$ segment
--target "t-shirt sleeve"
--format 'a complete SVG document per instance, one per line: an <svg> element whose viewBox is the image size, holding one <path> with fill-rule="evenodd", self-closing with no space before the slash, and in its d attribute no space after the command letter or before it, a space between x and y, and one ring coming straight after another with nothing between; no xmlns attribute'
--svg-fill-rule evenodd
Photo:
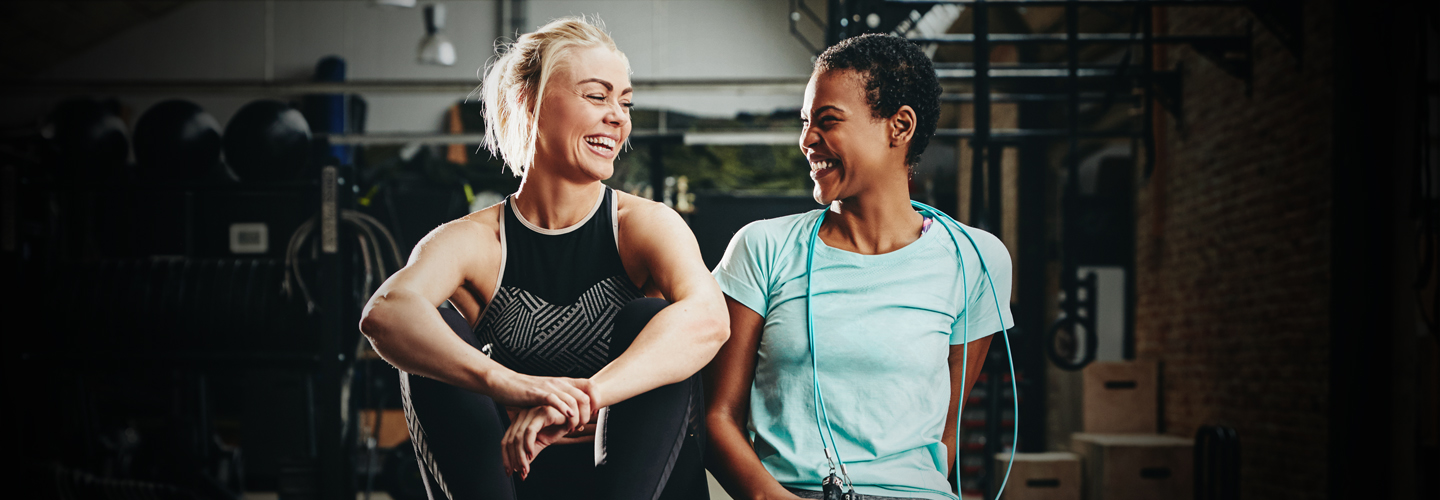
<svg viewBox="0 0 1440 500"><path fill-rule="evenodd" d="M760 220L749 224L736 233L719 263L712 273L717 281L723 293L764 317L768 311L769 281L771 272L770 243Z"/></svg>
<svg viewBox="0 0 1440 500"><path fill-rule="evenodd" d="M957 345L982 338L1014 326L1014 320L1009 305L1012 287L1012 264L1009 252L998 238L986 232L970 229L969 231L980 251L984 266L984 270L978 265L966 267L968 288L967 312L963 310L952 327L950 345ZM974 251L965 237L957 234L964 250Z"/></svg>

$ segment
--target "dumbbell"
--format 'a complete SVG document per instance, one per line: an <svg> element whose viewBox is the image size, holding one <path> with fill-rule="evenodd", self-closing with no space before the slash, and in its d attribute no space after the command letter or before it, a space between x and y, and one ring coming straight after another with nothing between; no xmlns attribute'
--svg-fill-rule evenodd
<svg viewBox="0 0 1440 500"><path fill-rule="evenodd" d="M260 263L260 259L246 259L237 268L240 278L240 283L236 286L239 293L234 296L231 308L235 319L234 323L237 329L236 341L243 342L243 337L253 331L253 311L257 299L256 295L258 291L256 285Z"/></svg>
<svg viewBox="0 0 1440 500"><path fill-rule="evenodd" d="M136 338L140 330L134 310L136 289L139 272L133 259L124 259L116 261L116 277L113 290L108 299L109 315L102 318L102 323L110 327L106 333L102 334L109 345L130 345Z"/></svg>
<svg viewBox="0 0 1440 500"><path fill-rule="evenodd" d="M92 325L107 325L113 315L113 306L119 275L117 261L106 259L96 263L92 275L94 280L83 302L71 305L78 310L87 314L76 314L77 320L70 330L73 338L86 347L98 347L104 345L104 339L112 336L101 335L101 332L114 331L113 328L93 328ZM84 286L82 283L75 286ZM82 318L90 318L88 321Z"/></svg>
<svg viewBox="0 0 1440 500"><path fill-rule="evenodd" d="M243 345L238 338L243 332L245 293L249 259L235 259L231 261L226 280L227 284L223 307L224 311L223 318L227 333L222 342L227 348L233 346L238 347Z"/></svg>
<svg viewBox="0 0 1440 500"><path fill-rule="evenodd" d="M183 345L191 348L200 346L198 328L201 324L201 316L199 312L203 299L210 290L209 275L214 262L205 258L192 261L185 279L180 305L178 340L177 345Z"/></svg>
<svg viewBox="0 0 1440 500"><path fill-rule="evenodd" d="M164 290L170 267L166 261L151 258L146 268L145 290L141 299L140 315L147 331L146 339L149 346L155 346L163 343L164 327L163 304Z"/></svg>
<svg viewBox="0 0 1440 500"><path fill-rule="evenodd" d="M173 346L178 337L180 305L184 292L185 277L191 264L188 260L175 259L164 262L165 274L159 290L157 305L157 328L156 337L160 343Z"/></svg>
<svg viewBox="0 0 1440 500"><path fill-rule="evenodd" d="M215 348L223 345L229 332L225 317L231 285L229 280L230 272L233 267L233 261L229 259L218 259L211 270L211 290L203 299L203 304L199 311L199 331L202 345L208 348Z"/></svg>
<svg viewBox="0 0 1440 500"><path fill-rule="evenodd" d="M248 340L263 341L268 333L266 321L266 313L274 296L279 293L279 278L275 276L278 265L274 259L257 259L256 276L251 288L253 289L247 330L245 334Z"/></svg>

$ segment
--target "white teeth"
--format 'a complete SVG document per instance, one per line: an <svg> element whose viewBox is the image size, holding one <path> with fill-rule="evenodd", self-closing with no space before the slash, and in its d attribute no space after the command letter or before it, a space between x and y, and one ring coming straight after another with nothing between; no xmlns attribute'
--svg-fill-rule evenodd
<svg viewBox="0 0 1440 500"><path fill-rule="evenodd" d="M836 165L836 162L832 160L823 160L816 162L810 162L811 172L833 167Z"/></svg>
<svg viewBox="0 0 1440 500"><path fill-rule="evenodd" d="M616 140L605 137L586 137L585 141L591 144L603 146L613 150L616 144Z"/></svg>

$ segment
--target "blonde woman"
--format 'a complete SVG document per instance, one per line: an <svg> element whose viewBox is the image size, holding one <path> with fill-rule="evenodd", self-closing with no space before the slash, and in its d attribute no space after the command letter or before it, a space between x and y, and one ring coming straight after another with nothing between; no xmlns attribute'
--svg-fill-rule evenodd
<svg viewBox="0 0 1440 500"><path fill-rule="evenodd" d="M361 328L380 355L401 370L407 421L431 498L646 498L705 498L706 488L698 445L702 440L698 372L729 337L724 298L703 264L693 235L677 214L663 205L609 189L600 182L612 175L614 159L630 133L632 92L627 58L601 28L582 18L563 18L521 37L488 69L483 85L488 147L523 179L521 188L503 202L436 228L415 247L408 265L385 282L364 310ZM597 411L609 407L607 430L598 447L593 441Z"/></svg>

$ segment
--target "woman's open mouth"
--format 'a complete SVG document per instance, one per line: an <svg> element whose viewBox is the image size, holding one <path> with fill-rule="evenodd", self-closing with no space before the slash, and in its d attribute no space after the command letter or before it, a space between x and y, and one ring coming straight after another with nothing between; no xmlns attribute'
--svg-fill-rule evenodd
<svg viewBox="0 0 1440 500"><path fill-rule="evenodd" d="M842 163L838 160L832 160L821 160L810 163L811 175L812 179L818 180L823 177L833 174Z"/></svg>
<svg viewBox="0 0 1440 500"><path fill-rule="evenodd" d="M616 139L603 135L593 135L584 137L584 141L591 150L597 154L607 159L614 158L617 144Z"/></svg>

